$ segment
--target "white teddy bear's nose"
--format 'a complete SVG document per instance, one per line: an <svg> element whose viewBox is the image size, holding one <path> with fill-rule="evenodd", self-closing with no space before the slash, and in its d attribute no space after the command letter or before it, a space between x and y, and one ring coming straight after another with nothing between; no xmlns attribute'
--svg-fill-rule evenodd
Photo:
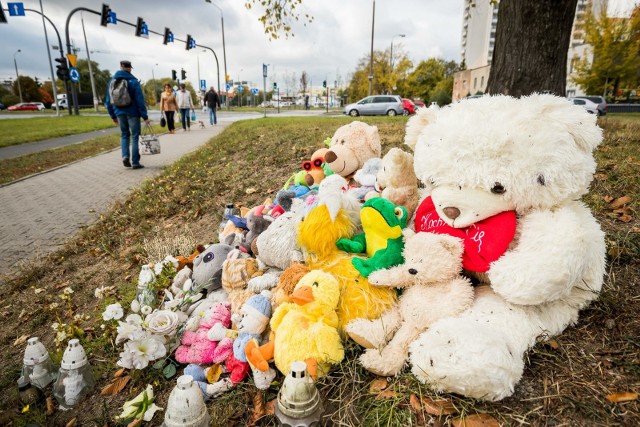
<svg viewBox="0 0 640 427"><path fill-rule="evenodd" d="M443 213L449 218L453 220L460 216L461 213L459 209L455 207L447 207L443 209Z"/></svg>

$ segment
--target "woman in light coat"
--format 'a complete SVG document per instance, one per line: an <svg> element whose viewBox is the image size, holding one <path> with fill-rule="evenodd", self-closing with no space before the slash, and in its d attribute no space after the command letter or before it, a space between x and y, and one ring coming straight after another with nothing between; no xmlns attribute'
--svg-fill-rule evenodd
<svg viewBox="0 0 640 427"><path fill-rule="evenodd" d="M191 93L187 90L185 84L181 82L180 89L176 93L176 98L181 117L182 127L184 131L190 130L190 121L189 110L194 109L194 105L191 97Z"/></svg>
<svg viewBox="0 0 640 427"><path fill-rule="evenodd" d="M160 103L159 107L161 112L164 114L167 124L168 129L171 134L175 133L175 128L174 115L178 108L176 97L173 92L171 87L168 83L164 83L164 90L161 95Z"/></svg>

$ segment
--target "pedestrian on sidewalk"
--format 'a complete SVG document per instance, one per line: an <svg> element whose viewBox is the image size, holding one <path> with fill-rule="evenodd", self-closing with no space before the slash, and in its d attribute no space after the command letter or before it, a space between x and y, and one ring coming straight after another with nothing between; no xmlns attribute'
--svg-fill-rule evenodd
<svg viewBox="0 0 640 427"><path fill-rule="evenodd" d="M219 97L212 85L209 90L205 95L204 100L205 105L209 108L209 113L210 125L212 126L217 124L216 109L220 107Z"/></svg>
<svg viewBox="0 0 640 427"><path fill-rule="evenodd" d="M178 108L178 107L175 95L169 83L164 83L164 90L161 95L160 106L160 111L164 114L168 129L171 134L175 133L175 128L174 115Z"/></svg>
<svg viewBox="0 0 640 427"><path fill-rule="evenodd" d="M190 130L190 120L189 111L193 109L194 107L190 92L186 90L186 87L184 83L180 83L180 90L176 94L176 98L181 117L182 127L184 131Z"/></svg>
<svg viewBox="0 0 640 427"><path fill-rule="evenodd" d="M115 124L119 124L121 133L121 148L123 166L138 169L145 167L140 162L140 156L138 144L141 131L141 117L148 126L150 122L147 112L141 87L137 79L131 74L132 66L131 62L123 59L120 63L120 69L116 72L109 83L105 103L109 114Z"/></svg>

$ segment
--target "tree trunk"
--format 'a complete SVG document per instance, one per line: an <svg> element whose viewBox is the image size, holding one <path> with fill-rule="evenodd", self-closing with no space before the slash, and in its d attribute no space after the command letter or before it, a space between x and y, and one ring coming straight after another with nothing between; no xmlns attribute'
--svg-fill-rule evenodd
<svg viewBox="0 0 640 427"><path fill-rule="evenodd" d="M487 88L489 94L504 94L518 97L536 92L565 96L566 82L567 57L573 21L578 0L502 0L499 4L495 46Z"/></svg>

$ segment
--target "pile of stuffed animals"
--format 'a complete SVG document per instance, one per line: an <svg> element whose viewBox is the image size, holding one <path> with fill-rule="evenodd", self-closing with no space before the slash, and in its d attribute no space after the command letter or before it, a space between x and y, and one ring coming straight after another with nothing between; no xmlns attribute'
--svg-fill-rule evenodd
<svg viewBox="0 0 640 427"><path fill-rule="evenodd" d="M462 101L441 109L422 109L407 122L405 149L393 148L384 153L377 128L356 120L336 130L327 148L319 148L275 197L238 215L229 216L218 237L219 243L199 247L182 264L172 289L179 289L187 279L207 296L189 308L190 318L175 357L198 382L207 398L221 394L251 375L257 388L268 389L278 371L285 376L294 361L303 360L314 380L324 376L344 358L344 342L352 339L364 348L358 362L376 375L393 376L408 368L419 380L439 391L453 392L479 399L498 400L511 395L523 372L526 353L540 336L559 334L578 319L578 312L599 295L605 270L605 243L600 226L579 198L586 193L596 167L592 152L603 139L594 117L560 97L536 94L518 99L505 96L486 96ZM212 383L207 381L208 368L214 364L224 365L226 374Z"/></svg>

